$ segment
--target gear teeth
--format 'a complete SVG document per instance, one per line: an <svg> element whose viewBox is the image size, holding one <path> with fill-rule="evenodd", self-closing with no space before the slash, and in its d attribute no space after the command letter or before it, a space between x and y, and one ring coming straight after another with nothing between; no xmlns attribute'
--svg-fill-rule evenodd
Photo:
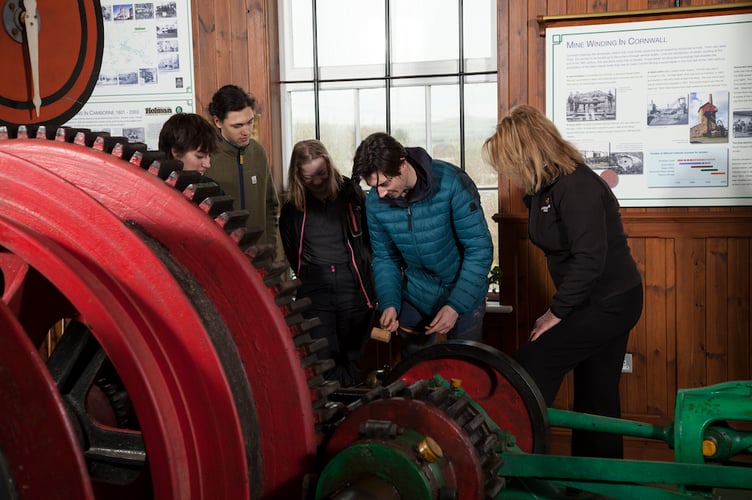
<svg viewBox="0 0 752 500"><path fill-rule="evenodd" d="M428 392L430 388L428 380L422 380L422 379L415 382L409 386L404 390L403 396L407 398L414 399L422 399Z"/></svg>
<svg viewBox="0 0 752 500"><path fill-rule="evenodd" d="M250 246L250 241L252 240L252 236L249 235L249 230L245 227L240 227L229 233L230 237L245 254ZM252 256L247 256L251 259L252 259Z"/></svg>
<svg viewBox="0 0 752 500"><path fill-rule="evenodd" d="M464 427L469 433L474 433L485 421L484 417L481 413L477 413Z"/></svg>
<svg viewBox="0 0 752 500"><path fill-rule="evenodd" d="M26 126L24 125L20 125L17 130L16 135L16 137L20 139L24 139L28 138L28 131Z"/></svg>
<svg viewBox="0 0 752 500"><path fill-rule="evenodd" d="M289 267L285 261L274 261L263 267L265 268L264 277L264 281L269 287L278 285L281 281L283 276L285 276Z"/></svg>
<svg viewBox="0 0 752 500"><path fill-rule="evenodd" d="M299 356L301 360L301 366L305 369L309 370L317 374L323 373L326 370L318 369L321 367L316 364L319 362L318 356L315 352L311 353L308 349L302 348L297 349Z"/></svg>
<svg viewBox="0 0 752 500"><path fill-rule="evenodd" d="M294 327L304 322L305 320L301 313L297 312L295 313L288 313L285 318L286 324L290 327Z"/></svg>
<svg viewBox="0 0 752 500"><path fill-rule="evenodd" d="M148 172L163 180L167 180L174 171L182 171L183 167L182 161L178 160L164 160L162 161L155 161L150 164L148 168Z"/></svg>
<svg viewBox="0 0 752 500"><path fill-rule="evenodd" d="M200 172L188 170L172 171L165 182L179 191L183 191L191 184L199 183L203 176Z"/></svg>
<svg viewBox="0 0 752 500"><path fill-rule="evenodd" d="M302 312L309 309L312 303L311 299L308 297L303 297L292 301L288 308L289 312L294 313ZM296 286L299 287L302 283L298 280L293 280L296 282Z"/></svg>
<svg viewBox="0 0 752 500"><path fill-rule="evenodd" d="M482 462L482 466L487 475L496 476L503 465L503 460L498 456L494 454L487 454Z"/></svg>
<svg viewBox="0 0 752 500"><path fill-rule="evenodd" d="M314 400L314 408L320 408L329 403L327 397L339 389L340 386L338 381L330 380L325 380L322 376L319 382L315 389L312 399Z"/></svg>
<svg viewBox="0 0 752 500"><path fill-rule="evenodd" d="M446 413L455 418L465 411L469 405L469 401L463 398L459 398L454 402L447 408Z"/></svg>
<svg viewBox="0 0 752 500"><path fill-rule="evenodd" d="M321 408L315 411L318 418L317 430L323 433L326 429L332 425L331 423L343 419L347 414L347 408L343 403L337 402L329 402Z"/></svg>
<svg viewBox="0 0 752 500"><path fill-rule="evenodd" d="M308 333L294 338L295 344L299 352L304 353L307 357L311 354L315 354L319 351L329 346L326 338L313 338ZM303 340L298 341L302 336Z"/></svg>
<svg viewBox="0 0 752 500"><path fill-rule="evenodd" d="M199 203L199 208L213 218L219 215L223 212L233 210L234 201L230 195L220 195L218 196L211 196L206 198Z"/></svg>
<svg viewBox="0 0 752 500"><path fill-rule="evenodd" d="M427 397L427 401L436 406L441 408L449 396L449 389L445 387L441 386L436 388L429 392Z"/></svg>
<svg viewBox="0 0 752 500"><path fill-rule="evenodd" d="M332 359L321 360L320 361L315 353L314 355L301 359L301 365L308 375L308 384L309 388L315 387L327 381L323 375L323 374L336 366Z"/></svg>
<svg viewBox="0 0 752 500"><path fill-rule="evenodd" d="M129 411L127 407L128 401L127 393L121 389L118 388L114 383L110 383L106 378L98 378L96 382L106 397L114 414L117 426L121 428L131 428L131 423L129 419Z"/></svg>
<svg viewBox="0 0 752 500"><path fill-rule="evenodd" d="M149 167L153 162L166 160L166 156L163 152L159 151L147 151L149 150L143 152L139 155L135 155L131 158L130 163L138 166L147 171Z"/></svg>
<svg viewBox="0 0 752 500"><path fill-rule="evenodd" d="M361 396L361 400L364 404L381 398L382 391L382 387L375 387L367 392Z"/></svg>
<svg viewBox="0 0 752 500"><path fill-rule="evenodd" d="M120 158L126 161L130 162L131 158L136 154L141 154L147 150L147 146L145 143L135 142L127 142L123 143L117 143L113 148L111 154Z"/></svg>
<svg viewBox="0 0 752 500"><path fill-rule="evenodd" d="M313 318L309 318L305 320L305 321L298 325L298 329L303 333L309 332L317 327L321 325L321 320L317 316Z"/></svg>
<svg viewBox="0 0 752 500"><path fill-rule="evenodd" d="M478 445L478 449L485 453L496 453L496 447L498 443L498 436L495 434L488 434Z"/></svg>
<svg viewBox="0 0 752 500"><path fill-rule="evenodd" d="M495 499L500 494L501 490L505 488L506 482L504 478L500 477L496 477L486 482L486 499Z"/></svg>
<svg viewBox="0 0 752 500"><path fill-rule="evenodd" d="M249 212L244 209L240 210L236 210L224 212L218 216L213 219L228 235L238 228L243 228L249 216Z"/></svg>
<svg viewBox="0 0 752 500"><path fill-rule="evenodd" d="M381 395L383 399L394 397L401 393L405 389L407 385L403 380L399 379L385 387L382 388Z"/></svg>
<svg viewBox="0 0 752 500"><path fill-rule="evenodd" d="M72 140L66 142L71 142L88 147L93 147L96 140L100 137L106 137L110 135L109 133L105 132L93 132L89 130L80 130L75 133Z"/></svg>
<svg viewBox="0 0 752 500"><path fill-rule="evenodd" d="M264 231L259 228L249 228L249 238L256 238L244 251L254 262L254 264L261 262L274 260L275 256L275 247L270 244L257 243Z"/></svg>
<svg viewBox="0 0 752 500"><path fill-rule="evenodd" d="M293 304L299 300L293 300L295 294L302 284L299 280L288 280L281 283L277 290L277 295L275 298L275 303L281 307L290 307L292 311L297 307Z"/></svg>
<svg viewBox="0 0 752 500"><path fill-rule="evenodd" d="M76 136L80 133L91 133L91 129L81 128L59 127L56 133L55 140L60 142L75 143Z"/></svg>
<svg viewBox="0 0 752 500"><path fill-rule="evenodd" d="M96 138L91 147L96 150L102 151L108 153L112 153L117 144L122 144L130 142L126 137L105 135L101 135ZM116 154L115 156L121 157Z"/></svg>
<svg viewBox="0 0 752 500"><path fill-rule="evenodd" d="M306 299L295 300L295 295L302 283L296 279L282 279L289 266L284 262L275 263L276 251L272 245L258 243L264 228L245 228L249 214L247 210L233 210L234 202L231 197L222 194L221 187L213 183L201 182L202 176L199 172L183 170L182 160L167 159L162 151L149 151L147 144L129 141L126 137L112 136L107 132L98 132L85 128L60 127L48 130L43 126L33 128L32 135L37 138L77 144L110 154L146 171L179 191L217 223L237 245L272 290L275 302L285 317L296 347L303 372L308 382L311 403L314 410L315 430L321 434L322 423L347 410L341 403L330 403L327 398L340 387L338 382L326 380L322 374L336 365L332 359L319 360L316 353L324 347L318 340L300 334L308 332L320 324L319 318L306 319L300 314L311 305L311 301ZM30 136L26 126L11 127L0 126L0 139L26 138Z"/></svg>
<svg viewBox="0 0 752 500"><path fill-rule="evenodd" d="M459 425L473 445L475 452L483 470L484 484L484 498L491 500L496 498L506 483L504 478L497 476L503 464L503 459L495 452L499 437L491 431L484 413L480 411L465 397L444 385L438 384L433 380L418 380L409 386L405 386L401 378L386 387L376 387L362 396L357 404L351 405L349 412L376 399L388 399L397 395L423 401L441 410Z"/></svg>
<svg viewBox="0 0 752 500"><path fill-rule="evenodd" d="M185 197L195 203L198 204L207 198L217 196L221 194L221 189L217 183L213 182L201 182L197 183L191 184L182 191Z"/></svg>
<svg viewBox="0 0 752 500"><path fill-rule="evenodd" d="M309 334L301 334L303 335L298 335L292 338L296 347L304 346L304 345L313 343L315 339Z"/></svg>

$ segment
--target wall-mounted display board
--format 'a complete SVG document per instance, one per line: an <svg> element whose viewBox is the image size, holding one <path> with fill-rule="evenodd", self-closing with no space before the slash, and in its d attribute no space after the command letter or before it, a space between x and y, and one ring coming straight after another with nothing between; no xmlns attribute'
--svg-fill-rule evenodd
<svg viewBox="0 0 752 500"><path fill-rule="evenodd" d="M159 130L166 119L175 112L193 112L195 99L190 2L186 0L161 0L139 3L108 0L101 0L101 6L104 29L104 48L101 67L95 88L88 102L66 125L109 132L114 136L124 136L135 142L145 142L151 150L157 148Z"/></svg>
<svg viewBox="0 0 752 500"><path fill-rule="evenodd" d="M731 12L719 9L702 16L681 17L692 11L666 11L648 20L634 13L614 14L591 23L585 18L539 19L546 39L546 112L565 137L582 151L588 164L611 185L623 207L752 205L752 3Z"/></svg>

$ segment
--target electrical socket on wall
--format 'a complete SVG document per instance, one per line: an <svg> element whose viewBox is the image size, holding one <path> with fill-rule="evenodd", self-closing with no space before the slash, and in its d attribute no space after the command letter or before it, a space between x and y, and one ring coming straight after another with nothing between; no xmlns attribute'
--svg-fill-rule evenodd
<svg viewBox="0 0 752 500"><path fill-rule="evenodd" d="M630 353L626 353L623 361L622 372L623 373L633 373L632 354Z"/></svg>

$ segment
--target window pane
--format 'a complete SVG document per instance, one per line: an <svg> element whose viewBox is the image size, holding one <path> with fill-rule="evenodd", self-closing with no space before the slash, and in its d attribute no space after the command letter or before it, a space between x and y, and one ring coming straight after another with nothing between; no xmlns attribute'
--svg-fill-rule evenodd
<svg viewBox="0 0 752 500"><path fill-rule="evenodd" d="M321 140L326 147L339 171L350 177L354 152L353 146L355 142L356 104L356 91L352 88L342 90L329 90L320 92L320 107L327 111L320 114L320 122Z"/></svg>
<svg viewBox="0 0 752 500"><path fill-rule="evenodd" d="M372 133L386 131L386 91L384 86L384 82L378 82L382 85L378 88L361 89L359 92L359 134L356 138L355 147L366 137Z"/></svg>
<svg viewBox="0 0 752 500"><path fill-rule="evenodd" d="M292 144L300 140L307 139L315 137L315 124L314 101L314 96L312 91L297 91L290 94L290 105L291 123L293 124L292 135Z"/></svg>
<svg viewBox="0 0 752 500"><path fill-rule="evenodd" d="M459 17L457 0L392 0L390 4L391 58L393 75L401 75L457 72L459 53Z"/></svg>
<svg viewBox="0 0 752 500"><path fill-rule="evenodd" d="M345 78L382 77L385 72L385 2L381 0L317 0L317 32L320 73L321 79Z"/></svg>
<svg viewBox="0 0 752 500"><path fill-rule="evenodd" d="M496 78L482 77L488 81L482 81L481 77L468 78L465 87L465 167L467 171L479 186L491 186L496 187L498 183L497 173L493 168L482 161L481 154L482 145L487 138L493 134L497 123L497 93Z"/></svg>
<svg viewBox="0 0 752 500"><path fill-rule="evenodd" d="M315 128L314 95L311 84L289 84L281 86L281 106L283 127L282 132L282 156L283 186L287 188L287 168L292 148L297 141L315 137Z"/></svg>
<svg viewBox="0 0 752 500"><path fill-rule="evenodd" d="M461 165L460 125L459 121L459 85L455 83L446 85L434 85L429 87L430 107L431 111L430 118L430 132L428 148L429 153L432 157L449 162L457 166Z"/></svg>
<svg viewBox="0 0 752 500"><path fill-rule="evenodd" d="M282 80L309 80L313 78L313 55L312 0L282 0L280 4L280 70Z"/></svg>
<svg viewBox="0 0 752 500"><path fill-rule="evenodd" d="M463 2L463 23L465 70L467 72L495 71L497 63L496 57L496 0L473 0Z"/></svg>
<svg viewBox="0 0 752 500"><path fill-rule="evenodd" d="M395 87L391 93L391 134L405 146L414 146L427 147L426 134L426 86L410 86L408 87Z"/></svg>

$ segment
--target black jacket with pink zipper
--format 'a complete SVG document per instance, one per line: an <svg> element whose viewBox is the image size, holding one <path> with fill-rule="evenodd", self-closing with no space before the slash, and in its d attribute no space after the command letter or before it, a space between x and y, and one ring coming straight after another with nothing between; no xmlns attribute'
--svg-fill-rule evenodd
<svg viewBox="0 0 752 500"><path fill-rule="evenodd" d="M370 243L366 222L364 195L359 186L353 185L350 179L344 177L342 186L337 195L338 201L343 201L346 209L341 212L339 221L331 220L331 226L343 228L348 246L348 261L351 272L359 282L359 286L369 306L375 307L375 300ZM302 240L305 229L304 222L306 218L305 210L300 212L289 200L283 206L280 214L279 225L281 240L289 266L299 276L301 264Z"/></svg>

